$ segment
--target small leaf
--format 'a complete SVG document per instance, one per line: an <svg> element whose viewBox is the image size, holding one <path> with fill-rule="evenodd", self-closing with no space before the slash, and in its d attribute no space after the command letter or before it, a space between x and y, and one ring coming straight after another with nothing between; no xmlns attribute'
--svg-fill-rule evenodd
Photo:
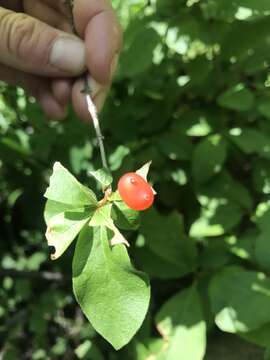
<svg viewBox="0 0 270 360"><path fill-rule="evenodd" d="M97 206L97 200L95 194L91 190L84 186L64 167L58 162L55 162L53 169L53 173L50 179L50 184L46 191L44 196L48 199L66 204L83 206L86 205L90 205Z"/></svg>
<svg viewBox="0 0 270 360"><path fill-rule="evenodd" d="M176 294L165 303L159 311L156 317L157 328L160 333L168 342L168 346L166 359L169 360L179 359L192 360L203 360L206 349L206 325L203 314L201 302L196 287L192 287Z"/></svg>
<svg viewBox="0 0 270 360"><path fill-rule="evenodd" d="M109 187L112 184L113 180L112 176L108 169L104 168L103 168L96 171L89 171L89 174L93 176L102 186L103 189L105 189Z"/></svg>
<svg viewBox="0 0 270 360"><path fill-rule="evenodd" d="M108 203L110 204L108 204L97 209L93 215L89 224L89 225L94 227L97 226L104 226L113 231L113 236L110 241L111 246L113 246L119 244L124 244L129 247L130 246L128 242L121 233L115 225L112 219L112 204Z"/></svg>
<svg viewBox="0 0 270 360"><path fill-rule="evenodd" d="M112 216L115 223L118 228L125 230L136 230L139 226L140 220L140 216L139 212L134 210L130 208L122 201L116 201L113 203L112 212Z"/></svg>
<svg viewBox="0 0 270 360"><path fill-rule="evenodd" d="M148 279L146 275L137 271L132 266L126 248L121 244L110 249L109 243L110 237L105 226L99 226L97 227L85 227L79 237L76 247L73 262L73 287L76 298L84 313L95 329L99 333L117 350L127 344L139 329L146 315L148 309L150 297L150 289Z"/></svg>
<svg viewBox="0 0 270 360"><path fill-rule="evenodd" d="M147 181L147 178L152 161L151 163L151 161L149 162L144 165L139 169L136 171L136 175L137 174L144 178L145 181Z"/></svg>
<svg viewBox="0 0 270 360"><path fill-rule="evenodd" d="M90 207L78 207L57 202L52 200L48 200L46 204L44 214L47 227L46 236L48 243L48 245L54 247L55 251L51 256L51 259L54 260L58 259L65 251L71 243L76 237L80 231L90 218L94 210Z"/></svg>
<svg viewBox="0 0 270 360"><path fill-rule="evenodd" d="M118 191L113 192L109 197L108 200L111 202L118 201L122 201L122 199Z"/></svg>
<svg viewBox="0 0 270 360"><path fill-rule="evenodd" d="M139 169L136 172L136 174L140 175L146 182L147 180L148 173L152 162L151 160L150 162L149 162L144 165ZM153 194L155 195L157 194L155 190L152 187Z"/></svg>

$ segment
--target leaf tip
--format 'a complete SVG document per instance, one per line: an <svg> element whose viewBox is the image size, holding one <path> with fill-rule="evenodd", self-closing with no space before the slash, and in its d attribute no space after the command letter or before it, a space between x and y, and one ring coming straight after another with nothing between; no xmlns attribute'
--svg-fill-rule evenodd
<svg viewBox="0 0 270 360"><path fill-rule="evenodd" d="M60 162L55 162L53 166L53 171L55 171L61 168L62 168L62 166Z"/></svg>
<svg viewBox="0 0 270 360"><path fill-rule="evenodd" d="M136 174L140 175L142 177L147 181L147 178L150 167L152 163L152 160L150 161L145 164L139 169L136 172Z"/></svg>

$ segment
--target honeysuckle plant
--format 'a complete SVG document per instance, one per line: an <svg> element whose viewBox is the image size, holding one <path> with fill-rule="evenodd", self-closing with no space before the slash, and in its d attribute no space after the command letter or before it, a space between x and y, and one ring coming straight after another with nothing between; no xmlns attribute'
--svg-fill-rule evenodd
<svg viewBox="0 0 270 360"><path fill-rule="evenodd" d="M136 270L131 263L127 250L129 243L121 233L121 229L126 230L135 230L139 223L139 212L132 209L123 201L118 191L113 192L111 187L113 178L105 168L90 173L103 189L104 196L100 201L92 190L82 184L63 166L58 161L54 165L49 185L44 195L47 200L44 214L47 227L46 236L48 244L52 250L51 259L56 260L60 258L73 241L78 237L75 249L72 266L72 274L73 292L83 312L97 332L101 335L117 350L127 344L139 329L146 315L150 299L150 286L148 276L144 273ZM134 174L145 182L150 164L149 162Z"/></svg>

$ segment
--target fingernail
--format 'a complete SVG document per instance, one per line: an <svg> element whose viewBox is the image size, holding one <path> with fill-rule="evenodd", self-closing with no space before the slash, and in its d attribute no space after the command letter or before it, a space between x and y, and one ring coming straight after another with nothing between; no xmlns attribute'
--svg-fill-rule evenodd
<svg viewBox="0 0 270 360"><path fill-rule="evenodd" d="M56 39L51 50L50 57L50 64L56 67L60 70L71 74L72 75L80 74L85 68L85 47L83 41L75 37L67 36L61 36Z"/></svg>
<svg viewBox="0 0 270 360"><path fill-rule="evenodd" d="M91 95L94 98L101 90L104 86L103 86L96 81L95 79L90 76L87 77L88 81L88 85L90 89Z"/></svg>
<svg viewBox="0 0 270 360"><path fill-rule="evenodd" d="M101 111L104 105L106 99L107 93L106 95L106 91L101 91L96 97L94 100L98 113Z"/></svg>
<svg viewBox="0 0 270 360"><path fill-rule="evenodd" d="M118 64L119 56L117 53L113 58L111 64L111 79L113 78L116 72Z"/></svg>

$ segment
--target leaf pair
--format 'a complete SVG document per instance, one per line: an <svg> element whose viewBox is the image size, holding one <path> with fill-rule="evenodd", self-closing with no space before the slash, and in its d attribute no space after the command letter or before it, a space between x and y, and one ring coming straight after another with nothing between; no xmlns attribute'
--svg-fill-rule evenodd
<svg viewBox="0 0 270 360"><path fill-rule="evenodd" d="M137 213L126 207L116 193L112 194L111 198L101 206L93 192L78 182L60 163L56 163L45 196L48 200L45 209L45 219L47 226L46 236L49 246L53 246L55 251L51 257L55 259L59 258L79 234L79 238L75 250L73 261L73 291L82 310L97 332L113 345L115 349L119 349L128 343L140 327L146 315L150 298L150 288L147 276L143 273L136 271L131 264L125 245L127 242L115 224L125 229L135 228L138 223ZM103 170L99 170L92 174L104 189L112 184L112 177Z"/></svg>

